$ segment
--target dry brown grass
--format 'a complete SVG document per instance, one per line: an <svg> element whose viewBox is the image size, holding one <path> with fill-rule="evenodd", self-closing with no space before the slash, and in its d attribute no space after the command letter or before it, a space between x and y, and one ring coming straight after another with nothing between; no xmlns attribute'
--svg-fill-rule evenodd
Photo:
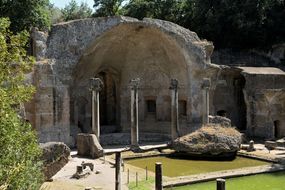
<svg viewBox="0 0 285 190"><path fill-rule="evenodd" d="M221 134L229 136L240 136L240 134L235 128L231 127L225 127L218 124L207 124L205 125L204 125L199 129L196 131L197 133L200 132L211 134Z"/></svg>

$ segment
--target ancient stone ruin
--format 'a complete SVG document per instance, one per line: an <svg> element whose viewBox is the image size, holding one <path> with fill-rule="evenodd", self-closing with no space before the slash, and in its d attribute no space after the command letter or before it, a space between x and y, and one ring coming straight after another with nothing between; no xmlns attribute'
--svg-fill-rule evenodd
<svg viewBox="0 0 285 190"><path fill-rule="evenodd" d="M77 133L94 133L99 137L112 133L130 133L132 124L130 81L139 77L140 81L137 97L137 121L139 125L138 131L142 134L155 133L170 138L178 128L180 135L186 134L209 122L209 115L227 116L234 126L248 135L269 138L275 138L285 136L285 73L281 70L276 68L227 66L211 63L211 57L214 47L212 43L199 38L196 33L170 22L153 19L139 20L127 17L109 17L78 20L54 25L49 34L34 30L33 35L33 54L38 58L33 72L29 76L30 81L36 86L37 90L33 100L26 107L27 118L37 131L41 142L56 141L61 141L74 147ZM98 94L94 93L90 79L97 78L101 79L103 87ZM172 83L171 90L169 87L174 78L178 83L177 87ZM100 100L92 106L96 97ZM95 110L100 107L99 113Z"/></svg>
<svg viewBox="0 0 285 190"><path fill-rule="evenodd" d="M176 151L185 155L185 156L189 156L201 158L201 157L206 158L226 158L235 157L236 153L240 149L241 141L241 135L236 129L219 125L213 124L209 124L202 127L194 132L181 137L177 139L173 142L173 147Z"/></svg>

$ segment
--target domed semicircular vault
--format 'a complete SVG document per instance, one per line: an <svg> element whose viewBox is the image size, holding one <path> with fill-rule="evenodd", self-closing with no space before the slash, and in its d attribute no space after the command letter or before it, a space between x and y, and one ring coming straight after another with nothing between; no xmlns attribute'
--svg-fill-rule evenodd
<svg viewBox="0 0 285 190"><path fill-rule="evenodd" d="M84 100L91 100L90 92L88 91L89 79L95 77L101 78L105 86L100 93L100 115L101 133L110 133L130 130L130 92L129 83L131 79L140 78L139 99L139 128L140 132L156 133L156 132L170 134L171 107L170 86L170 81L173 77L179 81L179 114L181 126L187 127L187 122L191 122L191 105L190 93L191 81L193 77L201 78L200 74L196 70L202 69L198 66L190 68L189 65L194 65L192 60L199 60L196 58L189 57L192 53L187 52L187 48L178 43L179 39L175 39L158 28L140 23L123 23L109 30L95 39L85 51L79 61L74 71L74 83L73 92L79 101L75 104L77 115L77 121L75 121L83 131L90 131L91 109L91 101L82 101L82 95Z"/></svg>

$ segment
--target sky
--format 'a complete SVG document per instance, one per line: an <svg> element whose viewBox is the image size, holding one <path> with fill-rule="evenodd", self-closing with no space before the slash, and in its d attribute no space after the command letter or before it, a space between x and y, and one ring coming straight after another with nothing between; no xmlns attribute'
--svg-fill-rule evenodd
<svg viewBox="0 0 285 190"><path fill-rule="evenodd" d="M49 1L57 7L62 8L66 7L64 6L66 5L72 0L51 0ZM93 9L94 1L95 0L77 0L75 1L79 4L81 4L81 2L86 2L89 6L89 7Z"/></svg>

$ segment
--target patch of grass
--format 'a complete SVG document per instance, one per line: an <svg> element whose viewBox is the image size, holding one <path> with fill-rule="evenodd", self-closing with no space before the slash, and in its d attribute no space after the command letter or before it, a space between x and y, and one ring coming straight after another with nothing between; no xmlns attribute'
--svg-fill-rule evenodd
<svg viewBox="0 0 285 190"><path fill-rule="evenodd" d="M155 181L154 178L150 178L146 181L147 180L138 181L138 186L136 186L136 182L135 181L131 182L130 183L128 186L129 189L132 190L152 190L154 186Z"/></svg>

